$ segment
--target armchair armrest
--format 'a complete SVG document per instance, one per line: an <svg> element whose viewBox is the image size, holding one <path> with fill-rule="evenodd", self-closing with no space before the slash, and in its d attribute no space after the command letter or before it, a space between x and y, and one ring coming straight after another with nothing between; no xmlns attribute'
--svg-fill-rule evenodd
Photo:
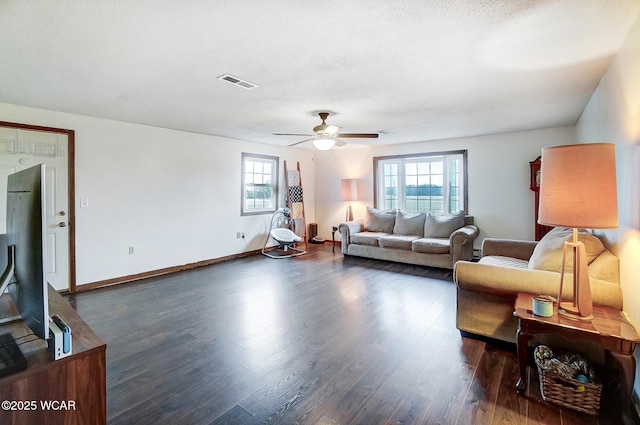
<svg viewBox="0 0 640 425"><path fill-rule="evenodd" d="M499 295L509 295L514 297L519 292L550 295L556 298L558 294L560 274L554 272L515 268L463 261L455 263L454 274L454 281L459 288L469 290L492 293Z"/></svg>
<svg viewBox="0 0 640 425"><path fill-rule="evenodd" d="M490 238L485 238L482 245L482 256L502 256L516 258L523 260L529 260L538 242L534 241Z"/></svg>
<svg viewBox="0 0 640 425"><path fill-rule="evenodd" d="M463 261L455 263L454 272L454 281L459 289L487 293L516 298L517 293L522 292L536 294L543 294L557 297L559 288L560 274L556 272L508 267ZM590 280L594 304L606 305L618 309L622 309L622 294L620 285L592 277ZM571 299L572 285L564 285L562 299Z"/></svg>
<svg viewBox="0 0 640 425"><path fill-rule="evenodd" d="M350 242L350 235L363 231L364 227L364 220L356 220L354 221L345 222L339 224L338 229L340 233L341 239L341 252L346 255L347 252L347 248Z"/></svg>

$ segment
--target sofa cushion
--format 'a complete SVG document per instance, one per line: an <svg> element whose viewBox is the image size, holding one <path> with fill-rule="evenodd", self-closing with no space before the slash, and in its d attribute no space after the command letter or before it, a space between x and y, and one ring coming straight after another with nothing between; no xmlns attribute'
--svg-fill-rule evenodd
<svg viewBox="0 0 640 425"><path fill-rule="evenodd" d="M453 214L442 214L430 212L426 215L424 233L424 238L449 238L452 233L465 225L465 212L461 210L457 213Z"/></svg>
<svg viewBox="0 0 640 425"><path fill-rule="evenodd" d="M418 236L408 235L388 235L386 236L381 236L379 239L379 245L384 248L390 248L407 250L411 250L412 246L412 242L418 238Z"/></svg>
<svg viewBox="0 0 640 425"><path fill-rule="evenodd" d="M517 258L508 257L502 256L486 256L481 258L478 262L479 263L494 266L508 267L526 269L528 268L528 261Z"/></svg>
<svg viewBox="0 0 640 425"><path fill-rule="evenodd" d="M366 232L361 232L351 235L350 240L351 243L361 245L376 246L380 246L378 241L380 237L388 236L388 233L378 232L370 232L364 231Z"/></svg>
<svg viewBox="0 0 640 425"><path fill-rule="evenodd" d="M546 234L539 242L536 246L528 264L529 269L553 271L560 272L562 267L564 241L572 241L572 228L556 227ZM587 258L587 263L589 264L606 249L603 244L598 238L587 231L581 230L577 238L585 245ZM566 266L571 268L573 263L571 255L568 255Z"/></svg>
<svg viewBox="0 0 640 425"><path fill-rule="evenodd" d="M414 235L419 237L423 237L425 223L426 213L411 214L400 210L398 210L395 221L395 224L393 230L393 234L398 235Z"/></svg>
<svg viewBox="0 0 640 425"><path fill-rule="evenodd" d="M382 211L371 207L367 207L364 222L364 230L371 232L381 232L391 234L394 228L396 214L395 210Z"/></svg>
<svg viewBox="0 0 640 425"><path fill-rule="evenodd" d="M419 253L442 254L448 254L450 251L450 242L448 238L421 238L413 241L412 244L412 251Z"/></svg>

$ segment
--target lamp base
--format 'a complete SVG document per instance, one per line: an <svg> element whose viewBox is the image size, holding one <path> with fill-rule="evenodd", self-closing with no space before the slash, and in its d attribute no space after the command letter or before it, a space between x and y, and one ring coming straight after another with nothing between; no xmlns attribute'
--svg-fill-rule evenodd
<svg viewBox="0 0 640 425"><path fill-rule="evenodd" d="M568 253L572 258L572 267L573 293L571 302L560 302L558 306L558 314L572 319L588 321L593 318L592 311L592 299L586 251L584 244L578 240L578 229L573 228L573 242L564 241L563 258L561 270L560 286L558 296L558 300L562 299L564 280Z"/></svg>
<svg viewBox="0 0 640 425"><path fill-rule="evenodd" d="M581 315L576 305L575 307L572 302L560 302L558 309L558 314L571 319L585 321L590 321L593 319L593 315L591 314L584 316Z"/></svg>
<svg viewBox="0 0 640 425"><path fill-rule="evenodd" d="M351 204L349 203L347 207L346 214L346 221L348 222L353 221L353 213Z"/></svg>

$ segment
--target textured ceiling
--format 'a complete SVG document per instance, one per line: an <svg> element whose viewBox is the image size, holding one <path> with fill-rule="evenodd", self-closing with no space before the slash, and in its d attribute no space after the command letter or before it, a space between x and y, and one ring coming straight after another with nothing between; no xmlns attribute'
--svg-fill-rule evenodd
<svg viewBox="0 0 640 425"><path fill-rule="evenodd" d="M325 109L336 113L326 121L343 127L344 132L387 132L375 140L349 139L349 143L400 143L574 125L640 10L640 0L457 0L443 1L407 0L312 0L191 0L187 1L129 0L0 0L0 102L41 108L278 145L292 144L302 138L275 136L271 133L309 133L320 121L316 113ZM259 85L254 90L243 89L216 78L226 72Z"/></svg>

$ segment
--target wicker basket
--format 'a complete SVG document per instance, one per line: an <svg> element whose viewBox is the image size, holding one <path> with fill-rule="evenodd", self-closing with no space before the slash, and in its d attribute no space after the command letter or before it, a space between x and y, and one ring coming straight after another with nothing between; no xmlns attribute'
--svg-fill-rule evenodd
<svg viewBox="0 0 640 425"><path fill-rule="evenodd" d="M602 389L602 385L597 382L584 382L563 376L559 373L553 370L545 370L536 363L539 375L540 386L540 390L543 400L557 404L561 406L589 414L593 416L597 416L599 411Z"/></svg>

